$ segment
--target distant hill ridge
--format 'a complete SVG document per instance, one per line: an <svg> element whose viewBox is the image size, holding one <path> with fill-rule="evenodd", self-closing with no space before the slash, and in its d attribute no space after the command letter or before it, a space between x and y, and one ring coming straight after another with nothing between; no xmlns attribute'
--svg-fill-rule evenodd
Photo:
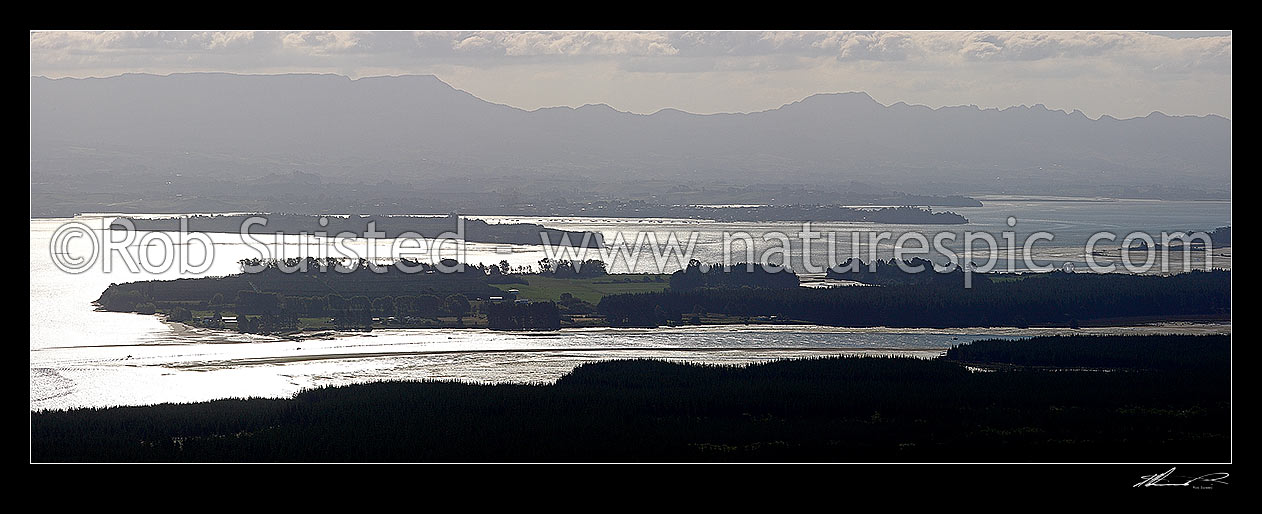
<svg viewBox="0 0 1262 514"><path fill-rule="evenodd" d="M187 73L162 76L138 74L86 79L30 77L32 172L64 171L51 161L88 149L128 165L189 171L252 168L258 173L304 166L349 167L368 178L417 179L454 172L472 175L518 173L526 177L578 172L597 180L636 173L655 178L778 178L791 181L875 179L957 181L983 184L1004 179L1081 183L1222 186L1230 183L1231 121L1219 116L1167 116L1161 113L1121 120L1105 115L1093 121L1080 111L1053 111L1042 105L984 109L973 106L932 108L900 102L884 106L863 92L816 94L771 110L748 113L694 114L667 108L648 115L623 112L603 104L526 110L482 100L428 75L352 78L328 74L240 75L224 73Z"/></svg>

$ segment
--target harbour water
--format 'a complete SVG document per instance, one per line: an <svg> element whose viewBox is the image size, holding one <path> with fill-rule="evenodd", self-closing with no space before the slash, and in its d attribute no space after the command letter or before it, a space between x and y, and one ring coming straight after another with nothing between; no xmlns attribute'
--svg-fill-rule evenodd
<svg viewBox="0 0 1262 514"><path fill-rule="evenodd" d="M581 363L624 358L655 358L724 364L825 355L897 355L932 358L954 344L990 337L1017 337L1063 332L1056 329L855 329L793 325L626 329L576 329L545 333L519 333L478 330L381 330L368 333L342 333L298 340L198 329L163 321L156 316L96 311L92 303L110 283L189 277L176 266L164 270L128 269L117 254L108 272L100 261L78 273L67 273L55 265L49 248L59 228L71 221L99 225L100 217L84 216L73 219L30 219L30 374L31 410L198 401L234 397L285 397L307 387L396 379L540 382L555 380ZM1085 267L1084 243L1094 233L1105 230L1122 235L1133 232L1208 230L1231 224L1230 203L1132 200L1081 202L987 199L983 208L951 208L971 219L963 226L882 225L855 223L814 223L811 230L838 233L890 231L894 236L877 245L880 258L890 257L898 234L908 231L990 232L998 238L1004 230L1014 231L1018 242L1033 232L1048 231L1056 237L1033 246L1036 260L1058 266L1067 261ZM801 229L801 223L717 223L694 220L568 218L488 218L495 222L538 222L550 228L599 232L610 242L622 231L624 240L633 241L639 232L654 232L663 243L672 232L682 242L696 232L693 257L706 262L721 262L723 233L744 232L755 236L774 230L792 236ZM465 257L469 263L509 261L512 266L532 265L549 254L539 246L470 243ZM225 275L241 271L237 260L260 255L234 234L211 234L214 258L202 275ZM1230 324L1167 324L1151 326L1082 329L1088 333L1230 333ZM297 256L308 244L288 236L270 247L277 255ZM654 258L645 256L636 265L613 263L612 272L658 271ZM1213 250L1213 267L1231 269L1230 248ZM826 263L827 250L814 247L812 260ZM199 262L197 245L184 245L194 262ZM660 271L671 272L682 264L677 257ZM801 252L801 239L790 241L791 252ZM82 237L70 244L82 246L91 243ZM1017 219L1016 227L1008 227L1009 216ZM850 251L848 241L839 252Z"/></svg>

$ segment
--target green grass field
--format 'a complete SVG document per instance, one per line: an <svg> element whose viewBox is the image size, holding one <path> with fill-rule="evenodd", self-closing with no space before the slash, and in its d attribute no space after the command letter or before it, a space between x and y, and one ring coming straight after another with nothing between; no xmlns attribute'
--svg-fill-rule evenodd
<svg viewBox="0 0 1262 514"><path fill-rule="evenodd" d="M529 284L494 284L494 286L506 292L511 289L518 289L520 298L538 301L559 301L561 294L567 292L578 298L596 305L604 295L624 293L661 292L669 285L669 275L641 274L614 274L600 277L571 279L534 276L525 277ZM656 281L659 276L661 281Z"/></svg>

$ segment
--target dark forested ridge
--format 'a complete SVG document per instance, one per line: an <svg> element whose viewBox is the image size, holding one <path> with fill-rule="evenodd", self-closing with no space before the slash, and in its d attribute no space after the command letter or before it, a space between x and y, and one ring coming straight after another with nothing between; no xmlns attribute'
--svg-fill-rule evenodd
<svg viewBox="0 0 1262 514"><path fill-rule="evenodd" d="M943 327L994 326L1027 326L1033 324L1073 325L1083 320L1140 316L1230 316L1231 301L1231 272L1218 270L1210 272L1196 271L1169 276L1053 272L1023 275L1009 280L992 280L985 275L973 274L973 288L963 287L964 273L958 270L953 273L920 273L935 279L916 283L893 283L879 287L791 288L741 287L716 287L604 296L597 307L614 325L621 319L632 325L662 324L696 312L719 313L734 316L768 316L838 326Z"/></svg>
<svg viewBox="0 0 1262 514"><path fill-rule="evenodd" d="M964 363L1046 368L1075 369L1089 368L1096 369L1161 371L1193 370L1203 373L1211 373L1230 368L1230 337L1224 336L1171 335L1148 337L1125 335L1093 335L1089 336L1049 336L1028 338L1015 341L999 339L973 341L967 344L957 345L946 352L942 359Z"/></svg>
<svg viewBox="0 0 1262 514"><path fill-rule="evenodd" d="M980 374L947 359L870 358L824 358L782 361L735 368L648 361L619 361L582 365L552 385L482 385L428 382L389 382L308 390L291 399L257 399L32 413L32 461L194 461L441 462L562 461L1103 462L1225 462L1230 460L1230 336L1135 336L1120 338L1079 337L969 343L951 350L947 358L966 357L1013 363L1069 363L1045 357L1058 347L1070 352L1092 349L1072 367L1104 363L1111 371L1048 371L1023 367Z"/></svg>

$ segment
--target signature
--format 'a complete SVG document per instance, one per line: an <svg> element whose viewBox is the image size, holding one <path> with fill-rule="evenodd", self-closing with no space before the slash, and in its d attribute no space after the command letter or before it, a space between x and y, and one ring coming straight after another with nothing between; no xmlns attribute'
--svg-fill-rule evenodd
<svg viewBox="0 0 1262 514"><path fill-rule="evenodd" d="M1142 481L1131 487L1174 486L1191 486L1197 489L1206 489L1210 488L1215 484L1228 484L1224 479L1228 477L1229 473L1223 472L1209 473L1181 482L1175 481L1184 477L1171 477L1176 468L1174 466L1165 472L1151 475L1142 476ZM1164 481L1168 478L1172 480L1168 482ZM1199 485L1193 485L1198 483L1202 483Z"/></svg>

